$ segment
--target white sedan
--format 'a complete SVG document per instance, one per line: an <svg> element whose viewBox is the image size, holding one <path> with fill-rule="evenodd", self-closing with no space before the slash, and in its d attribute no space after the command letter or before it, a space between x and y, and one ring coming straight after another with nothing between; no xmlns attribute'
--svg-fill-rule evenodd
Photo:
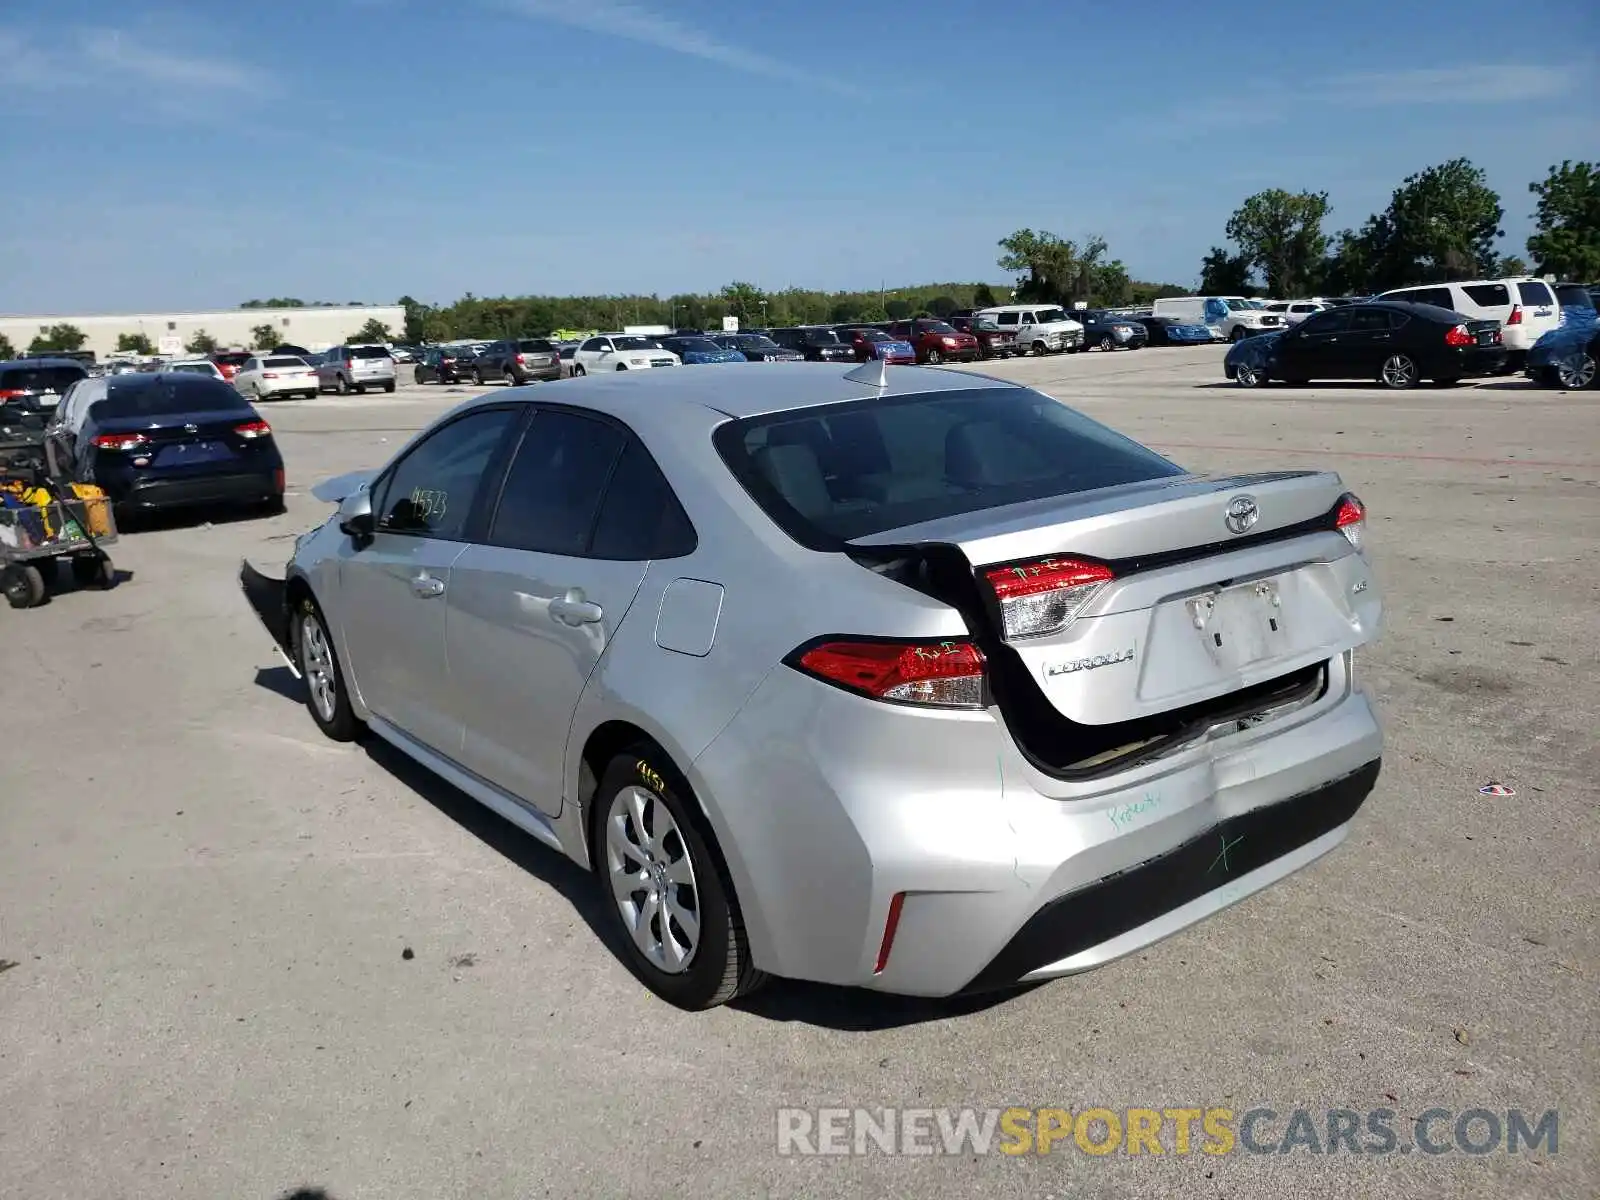
<svg viewBox="0 0 1600 1200"><path fill-rule="evenodd" d="M314 399L321 393L316 370L301 357L288 355L252 356L237 371L232 381L235 388L248 398L260 401L287 396L300 395Z"/></svg>
<svg viewBox="0 0 1600 1200"><path fill-rule="evenodd" d="M196 359L178 360L170 362L160 369L165 372L193 373L207 376L226 383L226 377L218 367L211 360L203 358Z"/></svg>
<svg viewBox="0 0 1600 1200"><path fill-rule="evenodd" d="M654 338L636 335L608 334L586 339L574 353L570 372L574 377L596 372L648 369L682 365L676 354L662 347Z"/></svg>

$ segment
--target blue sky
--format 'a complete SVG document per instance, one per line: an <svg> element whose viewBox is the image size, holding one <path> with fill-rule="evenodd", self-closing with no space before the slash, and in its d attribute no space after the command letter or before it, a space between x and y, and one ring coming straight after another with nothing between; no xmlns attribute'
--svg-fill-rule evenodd
<svg viewBox="0 0 1600 1200"><path fill-rule="evenodd" d="M842 288L1005 277L995 266L996 240L1023 225L1079 239L1098 232L1137 277L1188 284L1237 203L1269 185L1330 191L1333 229L1361 223L1409 172L1463 154L1484 167L1503 198L1508 249L1520 253L1531 222L1527 183L1561 158L1600 158L1600 12L1591 0L1347 0L1338 6L1268 3L1239 21L1214 4L1051 3L1010 8L942 0L895 6L816 0L797 6L709 0L285 0L247 5L175 0L155 8L97 0L11 0L0 7L0 148L12 179L0 223L0 311L35 313L215 307L276 294L337 301L496 294L708 290L738 278L766 287Z"/></svg>

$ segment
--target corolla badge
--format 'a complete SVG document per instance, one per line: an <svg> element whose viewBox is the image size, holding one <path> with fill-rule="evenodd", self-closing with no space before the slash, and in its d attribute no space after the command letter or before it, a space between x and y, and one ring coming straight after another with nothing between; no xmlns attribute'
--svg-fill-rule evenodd
<svg viewBox="0 0 1600 1200"><path fill-rule="evenodd" d="M1129 661L1134 658L1134 649L1130 647L1125 650L1097 655L1091 657L1046 665L1044 673L1047 678L1089 670Z"/></svg>
<svg viewBox="0 0 1600 1200"><path fill-rule="evenodd" d="M1259 509L1254 499L1247 495L1239 495L1230 500L1225 512L1225 523L1230 532L1237 534L1243 534L1253 527L1259 519Z"/></svg>

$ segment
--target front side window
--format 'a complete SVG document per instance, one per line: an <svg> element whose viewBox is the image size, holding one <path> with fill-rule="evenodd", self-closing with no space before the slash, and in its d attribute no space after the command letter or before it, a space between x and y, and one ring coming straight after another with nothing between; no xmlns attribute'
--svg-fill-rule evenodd
<svg viewBox="0 0 1600 1200"><path fill-rule="evenodd" d="M498 449L520 415L514 409L496 409L469 414L436 430L407 454L374 490L381 498L377 504L379 530L459 541Z"/></svg>

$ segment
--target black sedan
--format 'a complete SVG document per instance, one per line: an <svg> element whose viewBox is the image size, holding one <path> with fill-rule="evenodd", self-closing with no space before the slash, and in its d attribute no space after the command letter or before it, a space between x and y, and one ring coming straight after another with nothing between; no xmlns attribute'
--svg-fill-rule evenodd
<svg viewBox="0 0 1600 1200"><path fill-rule="evenodd" d="M1244 338L1231 347L1224 360L1224 375L1245 387L1257 387L1274 380L1297 383L1319 380L1374 380L1396 391L1412 387L1425 378L1445 386L1470 376L1490 375L1501 368L1506 358L1499 321L1475 320L1437 306L1400 302L1370 302L1320 312L1288 330Z"/></svg>
<svg viewBox="0 0 1600 1200"><path fill-rule="evenodd" d="M123 517L137 511L218 505L255 506L274 512L282 509L285 484L284 464L268 422L228 384L202 375L157 373L120 376L108 381L105 397L92 403L77 434L57 429L52 435L74 465L74 478L103 487Z"/></svg>
<svg viewBox="0 0 1600 1200"><path fill-rule="evenodd" d="M747 361L804 361L805 355L797 351L779 345L770 338L760 333L743 332L712 335L711 340L724 348L738 351L743 354Z"/></svg>

